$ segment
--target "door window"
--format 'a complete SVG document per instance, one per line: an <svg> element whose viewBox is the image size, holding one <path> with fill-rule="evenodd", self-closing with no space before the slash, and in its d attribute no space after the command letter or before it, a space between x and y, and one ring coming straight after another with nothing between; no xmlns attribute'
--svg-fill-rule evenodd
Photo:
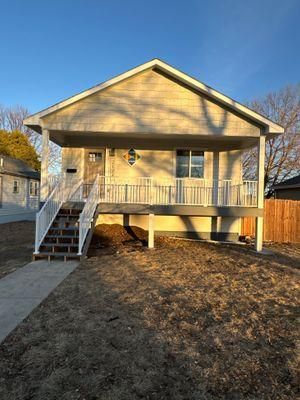
<svg viewBox="0 0 300 400"><path fill-rule="evenodd" d="M100 152L89 152L89 156L88 158L89 162L94 163L101 162L102 160L102 153Z"/></svg>

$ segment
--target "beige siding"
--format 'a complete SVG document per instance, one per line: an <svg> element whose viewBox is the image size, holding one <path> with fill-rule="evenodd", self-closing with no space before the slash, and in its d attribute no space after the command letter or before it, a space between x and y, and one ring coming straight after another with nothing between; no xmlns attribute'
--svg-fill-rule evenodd
<svg viewBox="0 0 300 400"><path fill-rule="evenodd" d="M84 131L122 133L147 133L217 135L246 136L259 136L260 132L259 128L233 113L178 83L152 70L148 70L127 80L121 82L107 89L79 101L44 118L45 127L53 130L58 129Z"/></svg>
<svg viewBox="0 0 300 400"><path fill-rule="evenodd" d="M113 176L128 177L144 177L148 176L159 177L174 177L176 168L176 150L172 151L144 150L135 149L142 158L133 166L129 166L123 158L123 156L128 149L116 149L114 157L110 157L111 170ZM237 181L241 180L241 151L231 151L229 152L205 152L204 171L204 177L207 179L231 179Z"/></svg>
<svg viewBox="0 0 300 400"><path fill-rule="evenodd" d="M82 179L84 175L84 149L80 148L62 148L62 170L64 173L68 169L75 169L78 171L74 174L69 174L73 177L77 177L78 179Z"/></svg>
<svg viewBox="0 0 300 400"><path fill-rule="evenodd" d="M114 176L127 177L170 177L174 176L174 169L173 151L144 150L140 150L136 149L141 158L135 165L131 167L127 163L123 158L123 156L129 149L116 149L115 153L114 162L114 167L112 172Z"/></svg>

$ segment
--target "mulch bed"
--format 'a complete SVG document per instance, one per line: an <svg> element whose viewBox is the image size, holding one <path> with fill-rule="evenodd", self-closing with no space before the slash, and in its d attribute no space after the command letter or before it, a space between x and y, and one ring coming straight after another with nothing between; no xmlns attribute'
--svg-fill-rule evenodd
<svg viewBox="0 0 300 400"><path fill-rule="evenodd" d="M211 400L216 399L241 400L295 400L298 395L298 370L299 364L297 318L299 319L299 279L297 246L292 246L290 255L286 248L279 258L280 246L276 246L276 255L259 256L248 246L221 245L157 237L155 250L148 250L145 244L146 232L133 227L133 233L120 226L103 226L97 227L90 256L14 331L0 347L0 397L7 400L32 399L36 400L111 399L134 400L138 399Z"/></svg>

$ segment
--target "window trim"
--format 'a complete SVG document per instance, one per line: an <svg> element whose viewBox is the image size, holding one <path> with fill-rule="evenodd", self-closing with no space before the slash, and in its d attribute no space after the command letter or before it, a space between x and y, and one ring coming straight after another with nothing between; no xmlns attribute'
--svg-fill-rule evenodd
<svg viewBox="0 0 300 400"><path fill-rule="evenodd" d="M179 147L174 149L174 174L175 178L180 179L197 179L201 180L205 179L205 152L203 149L199 148L191 148L183 147ZM188 167L189 171L189 176L187 177L177 177L177 151L189 151L189 163ZM191 166L192 168L191 158L192 154L190 154L194 151L199 151L203 153L203 176L201 177L192 177L191 174Z"/></svg>
<svg viewBox="0 0 300 400"><path fill-rule="evenodd" d="M30 180L29 183L29 196L32 197L37 197L39 194L39 188L38 181L32 180ZM34 188L33 192L31 192L31 185L33 185L33 189Z"/></svg>
<svg viewBox="0 0 300 400"><path fill-rule="evenodd" d="M20 180L18 179L14 179L13 182L13 194L19 194L20 192ZM15 187L15 183L16 181L17 185ZM15 189L16 187L16 191Z"/></svg>

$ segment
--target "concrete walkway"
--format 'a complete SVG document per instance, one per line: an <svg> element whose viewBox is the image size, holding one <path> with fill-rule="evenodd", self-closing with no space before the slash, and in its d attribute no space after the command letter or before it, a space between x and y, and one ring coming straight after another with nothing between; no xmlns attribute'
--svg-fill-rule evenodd
<svg viewBox="0 0 300 400"><path fill-rule="evenodd" d="M0 344L8 334L37 306L79 265L79 261L70 261L66 262L54 261L49 262L40 259L40 261L32 262L6 276L0 280Z"/></svg>

